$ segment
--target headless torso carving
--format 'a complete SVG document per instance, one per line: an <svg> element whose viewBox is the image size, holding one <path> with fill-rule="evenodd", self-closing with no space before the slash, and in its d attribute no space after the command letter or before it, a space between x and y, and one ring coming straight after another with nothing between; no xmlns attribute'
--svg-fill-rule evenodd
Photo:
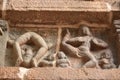
<svg viewBox="0 0 120 80"><path fill-rule="evenodd" d="M62 44L62 49L66 54L76 57L80 58L85 56L89 58L90 60L86 63L82 66L84 67L92 67L101 68L101 66L99 65L103 64L101 65L106 64L112 64L113 66L113 61L111 52L108 48L108 44L102 40L97 38L92 35L88 27L84 27L82 28L83 32L83 36L71 38L70 35L70 33L67 29L67 33L63 39ZM106 60L107 61L104 61L105 59L102 61L101 62L102 58L101 60L96 58L93 54L91 50L91 47L93 44L97 46L102 49L100 52L100 53L98 51L97 55L98 53L101 54L104 53L109 55L110 56L112 57L108 60L105 56ZM105 63L108 61L110 63Z"/></svg>

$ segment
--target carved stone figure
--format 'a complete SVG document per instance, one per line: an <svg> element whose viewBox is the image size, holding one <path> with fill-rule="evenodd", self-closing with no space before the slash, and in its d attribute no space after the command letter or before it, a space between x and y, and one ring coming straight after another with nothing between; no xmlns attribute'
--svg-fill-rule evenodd
<svg viewBox="0 0 120 80"><path fill-rule="evenodd" d="M97 55L96 59L98 60L98 65L99 63L100 68L105 69L116 68L115 64L113 63L113 59L111 54L112 54L110 50L108 49L106 49L102 51L98 54L100 54L99 59ZM85 63L83 67L91 68L95 68L95 63L92 61L88 61L90 62Z"/></svg>
<svg viewBox="0 0 120 80"><path fill-rule="evenodd" d="M20 66L22 63L24 67L28 67L29 66L30 68L30 64L34 67L38 67L38 65L44 57L46 54L48 50L48 47L46 43L43 38L39 35L33 32L28 32L22 35L15 41L13 46L14 48L15 53L17 54L18 58L16 62L16 66ZM38 47L38 51L37 52L33 52L32 47L26 46L27 42L29 42L29 41L33 42L35 45L36 46Z"/></svg>
<svg viewBox="0 0 120 80"><path fill-rule="evenodd" d="M58 54L58 60L56 62L56 66L59 67L64 67L62 68L66 67L70 67L71 65L69 60L66 55L62 52L60 51Z"/></svg>
<svg viewBox="0 0 120 80"><path fill-rule="evenodd" d="M104 53L103 51L99 59L97 60L99 60L99 64L101 67L101 68L105 69L116 68L116 66L113 62L113 58L112 53L110 50L111 49L106 49L105 51L104 49Z"/></svg>
<svg viewBox="0 0 120 80"><path fill-rule="evenodd" d="M53 54L50 54L42 60L39 64L39 67L53 67L55 65L54 56Z"/></svg>
<svg viewBox="0 0 120 80"><path fill-rule="evenodd" d="M62 44L62 49L65 53L75 57L81 58L82 57L88 57L86 58L91 59L83 66L86 67L87 67L86 64L92 64L90 65L95 64L96 69L97 68L100 68L99 63L99 62L93 54L91 50L91 46L94 45L95 45L99 48L103 50L106 49L108 49L108 44L102 40L97 38L93 36L88 27L84 26L82 28L82 33L83 35L79 37L77 37L71 38L71 35L68 29L67 32L67 33L63 39Z"/></svg>

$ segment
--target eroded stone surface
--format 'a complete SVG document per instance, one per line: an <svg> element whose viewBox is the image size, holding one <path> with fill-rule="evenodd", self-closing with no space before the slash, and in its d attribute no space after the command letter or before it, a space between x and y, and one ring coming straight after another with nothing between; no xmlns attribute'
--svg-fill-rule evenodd
<svg viewBox="0 0 120 80"><path fill-rule="evenodd" d="M78 2L80 1L68 0L70 1L64 0L59 0L61 1L57 0L51 0L53 1L49 0L43 0L45 1L37 0L33 0L35 1L31 0L27 1L28 0L16 0L18 1L14 0L10 0L9 5L8 7L13 9L14 10L40 10L38 11L42 10L47 11L45 10L49 11L53 10L51 11L109 11L109 9L107 5L105 4L107 3L101 2L88 2L82 1Z"/></svg>
<svg viewBox="0 0 120 80"><path fill-rule="evenodd" d="M108 79L112 80L116 80L120 78L119 76L120 72L120 71L115 69L111 70L107 70L95 69L89 69L91 68L86 69L82 68L83 69L79 69L63 68L43 68L41 69L37 68L33 68L35 69L31 69L28 73L26 77L28 80L30 79L34 80L39 79L43 79L47 80L51 79L58 80L80 80L78 79L83 80L90 80L88 79L95 80L101 79L104 80L110 80Z"/></svg>
<svg viewBox="0 0 120 80"><path fill-rule="evenodd" d="M18 75L20 72L20 68L14 67L15 68L7 67L0 67L0 79L3 80L3 79L6 80L4 79L9 80L80 80L78 79L83 80L90 80L88 79L95 80L101 79L104 80L119 80L120 78L119 73L120 75L120 71L119 69L103 70L99 69L83 68L79 69L65 68L34 68L30 69L24 74L24 71L20 73L23 74L24 77L22 78L21 79Z"/></svg>
<svg viewBox="0 0 120 80"><path fill-rule="evenodd" d="M83 1L79 0L68 0L70 1L60 0L61 1L53 0L54 1L46 0L42 1L42 2L38 0L32 1L33 0L26 1L28 0L4 0L7 1L7 5L5 6L7 6L6 11L7 9L7 15L5 15L6 19L11 21L13 23L14 21L14 23L18 22L17 23L21 22L28 23L32 21L32 22L37 23L44 23L57 24L61 23L61 22L66 24L66 23L66 22L62 21L63 20L59 19L59 16L55 16L57 14L59 14L54 12L52 13L47 13L43 11L71 11L84 12L84 11L88 13L89 12L108 12L113 10L114 11L119 11L119 0L89 0L91 1L84 0L86 1L82 0ZM85 13L83 13L86 17L83 16L81 12L80 14L82 15L80 16L81 20L86 19L90 20L89 19L87 16L87 15L89 15L89 16L89 17L94 19L95 18L97 22L97 17L99 21L100 20L104 22L108 21L109 19L108 20L108 15L104 15L108 13L103 14L105 13L99 13L101 14L96 13L92 15L90 15L89 14L91 14L91 13L87 14ZM78 20L79 22L80 20L79 20L74 16L76 15L78 17L77 13L74 15L72 15L73 18L72 18L67 16L68 18L65 17L64 19L68 20L70 22L67 22L67 23L77 23ZM68 13L62 14L61 13L58 15L69 15ZM28 12L30 15L32 17L28 18L27 18ZM46 17L43 19L41 15L46 15L47 17L43 16ZM18 17L17 19L10 17L14 15L14 17ZM48 16L52 16L54 15L54 18L50 18ZM103 20L100 19L102 18L99 18L99 16L102 17ZM40 10L41 14L36 13L39 12ZM30 11L30 10L34 10L34 12ZM71 20L74 18L77 20ZM2 14L0 14L1 18L2 16ZM1 4L1 8L3 7ZM0 3L2 3L2 0L1 1ZM28 11L29 11L31 12L29 13ZM52 20L50 21L49 19L50 19ZM89 21L92 22L94 21ZM20 16L17 16L18 15ZM58 21L55 21L56 20Z"/></svg>
<svg viewBox="0 0 120 80"><path fill-rule="evenodd" d="M111 9L114 11L116 11L120 10L120 0L93 0L96 1L101 1L109 3L111 5Z"/></svg>
<svg viewBox="0 0 120 80"><path fill-rule="evenodd" d="M15 68L8 67L10 68L6 67L0 67L0 79L2 80L6 79L4 80L21 80L17 74L18 72L19 74L19 68L17 68L13 67Z"/></svg>
<svg viewBox="0 0 120 80"><path fill-rule="evenodd" d="M39 25L43 24L43 27L45 23L46 24L48 25L48 28L50 24L55 25L61 24L68 25L72 25L72 24L80 26L82 24L83 24L82 22L86 21L85 25L87 22L92 24L96 27L101 27L93 24L95 23L99 25L100 24L107 24L107 25L111 24L112 18L111 8L110 8L111 6L105 2L91 2L81 1L81 3L80 3L77 1L58 1L52 1L52 2L47 0L42 2L38 1L39 0L34 1L30 0L31 1L23 0L25 1L21 0L15 1L17 0L12 0L7 2L10 3L7 5L7 9L10 11L7 11L6 19L9 20L10 24L11 27L17 26L17 28L19 24L22 24L22 27L26 26L27 23L27 26L34 26L34 24L39 26ZM79 10L74 11L73 8ZM64 7L63 7L59 4L63 4ZM93 5L97 5L97 7L95 6ZM13 14L14 16L14 17L12 16ZM51 12L50 10L51 8ZM37 5L38 4L40 5ZM57 5L54 5L55 4ZM62 9L63 8L65 9ZM102 9L104 10L101 10ZM55 17L52 17L53 16ZM12 24L14 25L11 25Z"/></svg>
<svg viewBox="0 0 120 80"><path fill-rule="evenodd" d="M111 19L110 14L109 12L83 12L79 11L81 12L74 12L64 11L66 12L60 11L39 11L41 12L37 11L11 11L7 12L7 14L6 19L9 20L10 20L11 24L10 23L10 27L43 27L43 29L45 25L51 25L51 28L55 26L53 25L59 25L55 27L57 28L60 24L63 25L69 25L67 26L68 28L70 24L72 27L72 25L87 24L87 22L90 23L97 23L99 25L105 25L109 24L111 20L109 19ZM22 23L26 23L25 24L21 25ZM11 16L15 15L14 16L14 17ZM18 18L15 18L16 17ZM41 25L42 24L44 25ZM39 26L40 25L42 26Z"/></svg>
<svg viewBox="0 0 120 80"><path fill-rule="evenodd" d="M30 0L9 0L9 4L7 6L7 14L5 17L10 23L10 27L35 27L43 26L47 24L49 28L50 27L53 27L53 25L60 25L56 27L58 27L62 24L66 25L78 24L79 27L80 23L79 22L85 21L94 25L95 26L97 26L93 24L96 23L99 28L101 24L105 24L109 25L112 24L112 19L117 18L118 18L119 12L113 12L117 14L114 14L111 12L113 8L114 6L115 5L111 6L115 2L105 3L108 1L102 2L87 2L76 0L64 1L66 0L58 1L59 0L50 1L46 0L41 2L40 0L34 0L36 1ZM116 80L120 79L119 75L120 73L120 71L117 69L106 70L96 69L83 69L63 68L33 68L27 71L26 70L26 69L13 68L9 68L1 67L0 70L0 79L8 79L6 80L12 79L17 80L21 79L34 80L38 79L49 80L53 79L56 80L65 80L67 79L72 80L81 79L85 80L93 79L95 80L100 79L107 80L111 79ZM116 8L116 4L114 8L118 10L118 3ZM101 36L102 36L105 34L103 33ZM112 27L110 26L109 26L110 28ZM1 4L2 0L0 3ZM25 69L25 73L24 71Z"/></svg>
<svg viewBox="0 0 120 80"><path fill-rule="evenodd" d="M39 25L40 24L50 24L54 25L59 24L79 24L79 22L83 21L87 21L91 23L95 22L96 23L109 24L110 22L110 12L111 10L109 4L107 4L104 2L96 2L76 1L72 0L68 1L60 0L61 1L53 0L54 1L46 0L42 1L42 2L38 0L32 1L33 0L26 1L28 0L9 0L9 4L7 6L6 19L10 21L10 26L16 26L18 24L24 23L29 24L33 24L34 23ZM14 18L13 16L14 14ZM26 25L28 26L30 25Z"/></svg>
<svg viewBox="0 0 120 80"><path fill-rule="evenodd" d="M23 74L23 78L22 78L18 75L20 72L20 68L14 67L15 68L8 67L10 68L6 67L7 68L1 67L0 70L0 79L3 80L3 79L10 80L27 80L25 79L30 80L80 80L78 79L83 80L90 80L88 79L95 80L101 79L104 80L119 80L120 78L119 73L120 75L120 71L119 69L103 70L99 69L83 68L79 69L67 68L37 68L29 69L24 75L24 71L20 73Z"/></svg>

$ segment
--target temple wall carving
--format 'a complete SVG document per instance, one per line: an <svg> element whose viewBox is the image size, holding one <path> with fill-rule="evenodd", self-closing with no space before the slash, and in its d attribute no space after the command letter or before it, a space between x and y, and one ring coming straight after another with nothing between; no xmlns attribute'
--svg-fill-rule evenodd
<svg viewBox="0 0 120 80"><path fill-rule="evenodd" d="M101 28L96 26L96 27L81 24L79 27L76 27L72 28L68 26L68 28L58 28L54 29L48 28L43 29L41 28L32 28L28 27L23 29L24 28L10 28L9 33L9 37L7 47L6 58L5 59L6 66L20 66L28 68L35 67L67 67L78 68L85 67L92 68L90 67L97 68L104 68L102 69L116 68L119 66L118 63L118 55L116 46L116 42L113 42L114 39L118 37L114 36L110 36L112 35L116 35L112 29L108 27L103 27ZM104 63L106 67L104 67Z"/></svg>
<svg viewBox="0 0 120 80"><path fill-rule="evenodd" d="M82 80L89 79L102 79L104 80L113 79L119 80L119 76L120 60L120 51L119 47L120 47L119 41L120 36L119 31L120 33L120 1L118 0L68 0L70 1L64 0L52 0L54 1L48 0L8 0L1 0L0 3L0 61L0 80L6 79L25 80L25 79L30 80L43 79L48 80L49 77L54 80L66 80L71 79L69 80L84 79ZM10 78L7 77L9 72L7 70L9 69L15 76L16 77L12 78L10 73ZM98 73L96 76L92 73ZM4 77L3 78L2 74L7 76ZM102 78L98 77L101 76ZM17 72L17 78L16 76Z"/></svg>

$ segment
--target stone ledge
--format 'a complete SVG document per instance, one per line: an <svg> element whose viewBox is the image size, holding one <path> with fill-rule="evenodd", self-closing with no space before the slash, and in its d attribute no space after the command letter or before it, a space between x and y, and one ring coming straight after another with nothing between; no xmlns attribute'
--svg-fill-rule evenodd
<svg viewBox="0 0 120 80"><path fill-rule="evenodd" d="M7 67L0 67L0 80L6 80L4 79L9 80L15 80L13 79L17 80L21 80L20 79L17 74L18 72L19 74L19 68L13 67L15 68Z"/></svg>
<svg viewBox="0 0 120 80"><path fill-rule="evenodd" d="M23 24L37 24L38 26L42 24L48 25L52 24L56 25L57 24L68 25L75 24L79 24L79 22L83 21L87 21L91 23L102 24L109 25L111 22L111 12L110 5L108 3L104 2L94 1L96 2L88 1L82 1L68 0L70 1L62 0L58 1L58 0L24 0L8 0L6 10L5 12L1 12L0 17L2 16L2 19L6 19L11 24L9 24L11 28L12 25Z"/></svg>
<svg viewBox="0 0 120 80"><path fill-rule="evenodd" d="M99 69L85 68L76 69L70 68L34 68L28 69L16 67L0 67L0 80L6 80L4 79L9 80L120 80L120 71L119 69L115 69L103 70Z"/></svg>
<svg viewBox="0 0 120 80"><path fill-rule="evenodd" d="M110 24L111 18L111 16L109 12L83 12L79 11L77 12L71 11L73 12L61 11L14 11L10 10L12 11L7 11L6 20L7 20L11 23L9 24L11 28L12 25L11 24L15 25L20 24L37 24L38 26L41 25L75 25L81 23L81 21L86 21L90 23L103 24Z"/></svg>
<svg viewBox="0 0 120 80"><path fill-rule="evenodd" d="M21 11L22 9L22 11L26 10L24 11L29 10L33 10L37 11L35 10L42 11L100 11L98 12L102 11L106 11L104 12L108 11L112 10L111 9L109 5L110 4L108 4L104 2L95 1L97 2L88 1L86 2L87 1L83 1L67 0L10 0L8 7L7 5L7 10L11 9L13 10L17 10Z"/></svg>
<svg viewBox="0 0 120 80"><path fill-rule="evenodd" d="M108 11L110 10L110 6L111 6L111 10L114 11L120 11L120 9L119 5L120 1L118 0L94 0L90 1L78 0L54 0L50 1L52 0L33 0L35 1L31 0L26 1L28 0L1 0L0 3L0 8L1 10L3 1L8 1L8 4L7 9L10 10L8 9L12 10L10 9L17 10L47 10L52 11L50 10L55 11L53 10L58 11L62 11L60 10L65 11Z"/></svg>
<svg viewBox="0 0 120 80"><path fill-rule="evenodd" d="M109 3L111 6L112 11L120 11L120 5L119 7L120 3L120 0L95 0L93 1L98 1L105 2Z"/></svg>
<svg viewBox="0 0 120 80"><path fill-rule="evenodd" d="M31 69L28 73L26 77L27 77L28 80L30 79L34 80L38 79L43 80L51 80L49 79L54 80L119 80L120 78L119 73L120 75L120 70L116 69L107 70L93 69L87 68L89 69L82 69L84 68L78 69L62 68L40 68L42 69L38 68L34 68L36 69Z"/></svg>

